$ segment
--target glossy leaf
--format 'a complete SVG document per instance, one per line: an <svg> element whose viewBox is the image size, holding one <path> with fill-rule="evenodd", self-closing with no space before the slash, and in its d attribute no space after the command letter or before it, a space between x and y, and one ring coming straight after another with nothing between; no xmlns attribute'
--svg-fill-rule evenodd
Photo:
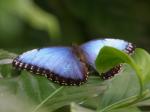
<svg viewBox="0 0 150 112"><path fill-rule="evenodd" d="M150 79L150 68L149 70L150 62L150 54L143 49L139 48L138 49L137 48L135 52L133 56L132 54L132 57L136 64L139 65L140 69L142 71L143 79L144 84L145 83L149 83Z"/></svg>
<svg viewBox="0 0 150 112"><path fill-rule="evenodd" d="M111 106L118 102L120 104L119 102L134 96L138 94L139 92L139 85L138 80L133 70L129 66L125 65L123 68L123 71L121 72L115 77L110 80L106 81L109 83L109 87L108 87L107 91L104 92L103 96L101 96L100 104L99 106L99 110L106 108L109 106ZM131 99L126 102L130 103L128 102L135 100L135 98ZM117 106L118 106L118 104L114 105Z"/></svg>
<svg viewBox="0 0 150 112"><path fill-rule="evenodd" d="M110 47L106 46L102 48L98 56L97 57L95 64L96 64L96 67L99 72L100 73L105 72L117 65L121 63L126 63L130 64L132 63L131 60L127 54L125 53L124 52L112 47Z"/></svg>
<svg viewBox="0 0 150 112"><path fill-rule="evenodd" d="M114 48L108 47L103 47L96 60L96 66L99 72L100 73L104 72L108 70L118 64L122 63L126 63L132 66L135 71L136 71L138 76L141 77L142 83L146 83L146 82L150 81L150 69L147 69L148 66L150 66L150 55L145 50L138 48L136 49L134 55L133 53L132 57L121 51ZM137 73L141 72L140 73L140 74Z"/></svg>

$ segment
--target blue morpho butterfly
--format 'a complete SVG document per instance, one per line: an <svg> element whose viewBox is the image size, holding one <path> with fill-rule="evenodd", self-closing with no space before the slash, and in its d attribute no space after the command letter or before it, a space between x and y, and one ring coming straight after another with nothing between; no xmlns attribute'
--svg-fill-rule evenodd
<svg viewBox="0 0 150 112"><path fill-rule="evenodd" d="M38 49L36 49L26 52L19 56L14 59L12 63L15 68L21 70L19 69L24 69L31 72L35 74L40 74L47 77L49 79L62 85L80 85L86 82L88 77L89 70L89 66L90 66L96 70L95 63L96 58L98 54L103 46L110 46L118 49L130 54L134 51L135 47L130 43L123 40L115 39L99 39L97 40L93 40L81 45L82 46L64 47L60 46L54 47L50 47ZM118 65L102 75L104 79L108 79L113 76L117 73L119 72L121 66L119 65Z"/></svg>

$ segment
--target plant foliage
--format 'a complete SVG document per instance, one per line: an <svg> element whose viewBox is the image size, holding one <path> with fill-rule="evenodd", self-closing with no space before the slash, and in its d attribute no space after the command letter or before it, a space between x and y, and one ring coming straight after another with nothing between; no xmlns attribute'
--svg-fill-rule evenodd
<svg viewBox="0 0 150 112"><path fill-rule="evenodd" d="M25 71L21 71L19 75L13 75L13 73L19 74L11 71L16 71L12 68L10 60L17 55L3 50L0 51L0 73L1 77L0 82L0 96L2 100L0 100L0 111L8 112L12 110L18 112L22 110L33 112L51 112L57 110L62 107L70 105L70 111L73 112L85 111L94 112L94 111L101 112L123 112L129 110L133 112L142 112L137 108L141 105L135 105L140 102L143 107L143 101L148 100L150 94L149 89L150 75L149 77L150 72L148 68L150 61L150 56L144 49L137 48L135 52L132 56L127 55L123 52L111 47L103 47L96 60L96 66L99 73L103 72L120 63L124 63L122 71L118 75L111 79L106 81L102 81L99 76L100 75L94 74L90 74L90 77L87 83L83 85L78 87L66 86L60 86L53 83L44 77L35 75L35 76ZM16 103L19 103L20 106L17 106ZM2 105L10 105L9 107Z"/></svg>

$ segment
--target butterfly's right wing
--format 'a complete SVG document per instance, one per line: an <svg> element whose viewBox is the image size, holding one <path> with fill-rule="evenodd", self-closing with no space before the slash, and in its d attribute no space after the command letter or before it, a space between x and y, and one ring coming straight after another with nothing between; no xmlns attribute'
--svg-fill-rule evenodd
<svg viewBox="0 0 150 112"><path fill-rule="evenodd" d="M86 43L80 46L85 56L88 63L89 64L96 70L95 63L96 58L98 55L98 54L100 51L104 46L108 46L116 48L125 52L129 54L133 52L135 48L132 44L123 40L117 39L99 39L97 40L93 40ZM111 71L106 72L103 78L107 78L105 79L109 78L115 74L118 73L119 69L120 71L120 65L119 65L115 67L110 70Z"/></svg>

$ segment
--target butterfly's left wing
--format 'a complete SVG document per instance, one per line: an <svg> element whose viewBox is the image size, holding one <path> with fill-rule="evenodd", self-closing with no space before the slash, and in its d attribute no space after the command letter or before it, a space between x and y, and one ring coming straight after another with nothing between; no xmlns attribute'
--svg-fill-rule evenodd
<svg viewBox="0 0 150 112"><path fill-rule="evenodd" d="M39 74L44 75L49 79L53 80L53 81L63 85L79 85L86 81L87 79L87 69L85 64L81 63L75 54L73 53L72 48L68 47L50 47L48 48L36 49L26 52L14 59L13 64L14 67L27 70L34 73L35 74Z"/></svg>
<svg viewBox="0 0 150 112"><path fill-rule="evenodd" d="M99 39L97 40L93 40L86 43L80 46L85 56L88 63L89 64L96 70L95 63L96 58L98 55L98 54L102 48L102 47L107 46L113 47L123 51L129 54L133 52L135 48L132 44L126 41L118 39ZM103 78L106 79L110 78L111 77L115 74L118 73L119 69L120 71L120 65L119 65L115 67L111 69L111 70L106 73L105 74Z"/></svg>

